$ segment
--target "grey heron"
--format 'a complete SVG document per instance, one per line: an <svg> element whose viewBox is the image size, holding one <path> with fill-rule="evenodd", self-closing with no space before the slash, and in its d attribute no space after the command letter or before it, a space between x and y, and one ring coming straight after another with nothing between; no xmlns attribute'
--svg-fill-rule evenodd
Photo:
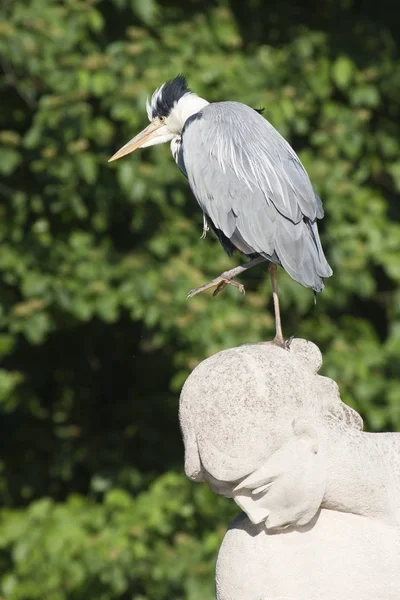
<svg viewBox="0 0 400 600"><path fill-rule="evenodd" d="M324 287L324 279L332 275L332 271L324 255L316 223L324 214L321 200L314 190L307 173L295 152L282 136L259 112L242 103L230 101L210 103L190 90L183 74L160 85L146 105L150 125L127 143L109 159L114 161L138 149L171 141L171 151L178 166L186 177L203 213L203 238L210 227L214 231L224 249L229 255L236 249L250 258L248 262L223 273L212 281L190 291L189 297L215 286L214 296L230 283L244 293L244 286L233 278L262 261L268 261L272 283L276 330L275 343L285 346L282 332L277 287L277 265L281 265L295 281L320 293Z"/></svg>

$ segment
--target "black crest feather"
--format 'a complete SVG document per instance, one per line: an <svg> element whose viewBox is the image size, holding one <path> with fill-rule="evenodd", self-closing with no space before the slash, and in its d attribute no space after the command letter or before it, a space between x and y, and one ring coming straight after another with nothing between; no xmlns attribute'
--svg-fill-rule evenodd
<svg viewBox="0 0 400 600"><path fill-rule="evenodd" d="M183 96L190 91L188 87L186 77L182 74L180 74L174 78L168 81L164 84L160 93L152 109L152 117L165 117L169 115L175 103Z"/></svg>

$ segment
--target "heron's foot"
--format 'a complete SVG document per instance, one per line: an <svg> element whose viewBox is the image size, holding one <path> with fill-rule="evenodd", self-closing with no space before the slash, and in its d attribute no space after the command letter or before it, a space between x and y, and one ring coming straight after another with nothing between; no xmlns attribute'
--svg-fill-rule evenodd
<svg viewBox="0 0 400 600"><path fill-rule="evenodd" d="M243 294L245 293L245 289L243 285L239 282L228 276L228 274L223 273L222 275L208 283L202 285L192 290L188 293L187 298L190 298L202 292L212 288L215 288L213 295L214 296L218 295L226 286L231 285L239 290Z"/></svg>
<svg viewBox="0 0 400 600"><path fill-rule="evenodd" d="M256 344L264 345L268 344L268 345L272 344L282 348L286 350L290 350L290 346L292 341L294 338L294 336L291 336L290 338L286 340L282 337L276 335L274 339L269 341L256 342L258 343Z"/></svg>
<svg viewBox="0 0 400 600"><path fill-rule="evenodd" d="M272 341L273 344L280 347L284 349L288 349L287 343L283 336L277 334L273 340Z"/></svg>

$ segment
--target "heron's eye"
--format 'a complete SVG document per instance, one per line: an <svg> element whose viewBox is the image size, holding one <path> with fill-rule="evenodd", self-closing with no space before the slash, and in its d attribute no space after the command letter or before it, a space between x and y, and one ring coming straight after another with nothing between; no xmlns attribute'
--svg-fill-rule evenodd
<svg viewBox="0 0 400 600"><path fill-rule="evenodd" d="M166 117L164 116L160 116L159 119L161 123L164 123L166 121Z"/></svg>

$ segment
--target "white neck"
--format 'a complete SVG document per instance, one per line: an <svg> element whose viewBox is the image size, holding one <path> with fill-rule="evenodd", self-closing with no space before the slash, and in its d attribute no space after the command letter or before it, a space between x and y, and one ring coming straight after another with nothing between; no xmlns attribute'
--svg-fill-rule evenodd
<svg viewBox="0 0 400 600"><path fill-rule="evenodd" d="M187 119L191 116L199 112L203 108L209 104L209 102L194 93L187 93L175 104L168 118L168 127L170 131L180 135Z"/></svg>

